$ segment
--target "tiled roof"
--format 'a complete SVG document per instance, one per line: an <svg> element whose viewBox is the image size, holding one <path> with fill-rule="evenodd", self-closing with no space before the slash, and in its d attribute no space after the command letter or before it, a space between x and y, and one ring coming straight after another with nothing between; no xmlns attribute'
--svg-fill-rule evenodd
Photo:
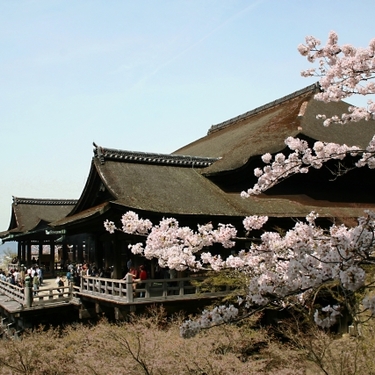
<svg viewBox="0 0 375 375"><path fill-rule="evenodd" d="M99 159L102 164L108 160L150 164L169 165L174 165L182 167L188 167L203 168L210 165L220 158L203 157L184 155L160 154L156 153L136 152L114 149L104 148L99 146L94 143L94 156Z"/></svg>
<svg viewBox="0 0 375 375"><path fill-rule="evenodd" d="M25 198L13 197L13 204L16 205L21 204L40 205L47 206L51 205L56 206L75 205L77 202L77 200L65 199L45 199L29 198Z"/></svg>
<svg viewBox="0 0 375 375"><path fill-rule="evenodd" d="M0 233L0 238L4 238L11 234L24 234L47 227L48 223L65 217L73 208L77 202L77 200L65 199L47 199L27 198L13 197L12 210L10 224L8 230Z"/></svg>
<svg viewBox="0 0 375 375"><path fill-rule="evenodd" d="M318 82L305 88L297 91L293 93L254 109L233 118L212 126L208 131L208 135L240 121L242 121L260 113L268 109L275 107L293 99L301 95L319 92L319 87Z"/></svg>
<svg viewBox="0 0 375 375"><path fill-rule="evenodd" d="M94 144L94 151L89 178L78 202L70 213L55 220L56 227L70 226L72 230L84 223L97 221L112 212L112 208L125 211L129 209L167 216L176 215L190 217L194 216L241 217L254 214L269 215L275 217L303 217L314 209L323 217L357 217L368 204L358 205L352 200L340 205L326 200L324 194L315 201L311 196L303 200L304 191L296 193L302 195L283 197L279 196L255 197L243 200L237 191L222 189L212 176L219 176L224 178L238 178L250 162L266 152L274 153L282 151L286 147L284 141L288 136L298 136L330 142L365 145L375 132L375 122L360 123L353 127L332 126L326 129L315 115L322 112L331 115L347 110L348 104L343 102L326 104L312 99L319 86L313 85L212 127L207 135L171 154L162 154L139 152L105 148ZM347 192L347 187L342 185L343 192Z"/></svg>
<svg viewBox="0 0 375 375"><path fill-rule="evenodd" d="M315 118L319 114L324 114L328 117L346 112L350 104L343 102L325 103L314 99L314 94L318 91L318 86L313 85L236 117L211 127L207 135L175 151L172 155L185 154L221 158L205 169L202 173L209 175L236 170L247 164L251 158L260 156L266 153L273 153L281 152L286 148L285 139L290 136L343 144L365 147L375 133L375 121L360 121L353 126L349 124L345 126L338 124L333 124L328 127L323 126L322 120Z"/></svg>

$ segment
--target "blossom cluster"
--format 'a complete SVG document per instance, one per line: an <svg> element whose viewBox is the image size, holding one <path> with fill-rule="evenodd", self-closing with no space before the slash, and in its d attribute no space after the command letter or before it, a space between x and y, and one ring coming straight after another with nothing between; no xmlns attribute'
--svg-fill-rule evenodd
<svg viewBox="0 0 375 375"><path fill-rule="evenodd" d="M368 95L375 93L375 83L372 81L375 77L375 39L371 40L367 48L356 48L350 44L338 45L338 37L336 33L331 31L325 46L321 47L321 41L311 36L305 37L305 44L298 45L298 50L310 63L318 62L318 68L304 70L301 74L305 77L315 76L320 77L319 81L322 91L315 96L316 99L326 102L342 100L355 94ZM325 126L334 123L338 123L357 122L363 119L368 120L375 118L375 106L373 102L369 101L366 107L349 107L348 112L338 116L334 116L325 120Z"/></svg>
<svg viewBox="0 0 375 375"><path fill-rule="evenodd" d="M375 83L371 80L375 79L375 39L370 41L368 48L356 48L350 45L338 46L338 35L332 31L325 46L320 48L321 42L317 39L311 36L306 37L305 43L298 46L298 51L312 63L318 61L318 68L309 69L302 72L302 76L318 76L321 92L315 95L315 99L328 102L341 100L355 94L370 95L375 93ZM307 173L311 167L318 169L326 162L333 159L342 160L348 155L355 156L359 155L360 159L356 162L355 167L367 166L375 169L375 135L364 150L356 146L350 146L318 141L311 147L304 141L297 138L289 137L284 141L292 152L287 156L279 152L274 157L268 153L262 156L262 160L266 165L263 169L255 168L254 173L258 180L253 187L241 193L243 197L259 194L292 175L298 173ZM322 119L324 125L328 126L332 123L340 123L357 122L361 120L375 120L375 104L371 99L367 101L367 107L350 106L347 113L328 118L323 113L316 116Z"/></svg>
<svg viewBox="0 0 375 375"><path fill-rule="evenodd" d="M231 255L225 260L225 267L234 268L248 275L247 293L244 299L244 305L246 309L262 306L277 302L284 307L288 303L287 299L293 296L303 305L306 300L306 295L326 282L337 281L343 290L355 291L365 286L365 271L362 264L370 263L375 244L375 228L374 213L368 212L360 219L356 227L350 228L344 225L334 225L326 231L315 224L315 219L319 216L313 212L307 216L306 222L299 222L284 235L274 232L265 232L261 237L261 244L252 244L249 250L241 250L237 256ZM314 316L315 322L322 327L327 327L335 323L337 317L340 313L340 306L326 306L322 310L326 317L321 318L317 311ZM202 325L201 318L196 321L185 324L184 329L192 328L194 334ZM375 298L366 298L363 305L375 314Z"/></svg>
<svg viewBox="0 0 375 375"><path fill-rule="evenodd" d="M334 225L325 230L316 225L317 214L313 212L306 217L306 222L300 221L283 235L277 232L263 232L259 243L252 243L249 249L244 249L223 259L219 256L203 250L215 243L220 243L226 247L233 247L236 234L234 227L222 224L215 230L211 224L199 226L196 232L186 227L180 227L176 219L163 219L159 224L151 227L145 245L141 243L131 246L133 252L144 255L147 259L157 258L160 266L180 270L198 270L204 267L217 271L224 269L233 269L247 275L248 284L243 306L248 309L267 305L278 301L285 304L288 297L296 295L302 305L307 291L313 290L326 282L337 281L342 288L349 291L356 291L365 285L366 273L362 266L370 260L375 247L375 213L366 212L366 216L359 218L357 226ZM222 306L211 312L205 312L198 320L186 322L182 328L183 336L194 335L198 330L218 322L220 315L224 321L227 316L234 316L234 308L230 308L231 313L227 312L227 307ZM328 308L322 311L330 314L322 320L316 312L315 321L323 327L334 322L336 314ZM266 222L266 217L251 217L244 221L250 226L246 229L259 228ZM129 228L127 220L136 228L133 215L124 215L123 222L125 228ZM369 308L373 309L371 303L367 302Z"/></svg>
<svg viewBox="0 0 375 375"><path fill-rule="evenodd" d="M201 315L199 320L188 320L183 323L180 328L180 335L185 338L190 338L196 335L200 330L208 328L229 322L233 320L238 317L239 310L232 305L228 306L220 306L216 307L211 310L204 310Z"/></svg>
<svg viewBox="0 0 375 375"><path fill-rule="evenodd" d="M268 220L268 217L266 216L260 216L255 215L247 217L243 220L243 222L244 228L248 231L250 231L256 229L261 229Z"/></svg>
<svg viewBox="0 0 375 375"><path fill-rule="evenodd" d="M242 197L247 198L251 195L256 195L261 193L294 174L301 173L307 173L310 168L320 169L328 160L343 160L347 155L354 156L360 155L360 159L354 164L358 167L368 166L370 168L375 168L375 135L365 150L355 146L342 145L335 143L318 141L314 143L313 147L309 147L307 142L298 138L288 137L284 142L292 152L287 156L281 153L276 154L275 157L268 153L262 156L262 160L267 164L262 168L257 168L253 171L258 180L256 184L251 188L241 193Z"/></svg>
<svg viewBox="0 0 375 375"><path fill-rule="evenodd" d="M321 309L325 316L326 317L322 318L321 317L318 310L315 311L314 316L314 320L318 326L319 326L323 328L328 328L335 324L337 320L337 318L340 314L340 306L336 305L332 306L332 307L329 305Z"/></svg>
<svg viewBox="0 0 375 375"><path fill-rule="evenodd" d="M150 220L146 219L140 219L138 215L134 212L133 211L129 211L123 215L122 220L121 218L123 232L129 234L133 233L142 234L147 234L152 227L152 223Z"/></svg>
<svg viewBox="0 0 375 375"><path fill-rule="evenodd" d="M107 231L112 234L114 233L117 228L116 227L113 221L109 221L108 218L106 221L105 219L104 226L106 230Z"/></svg>
<svg viewBox="0 0 375 375"><path fill-rule="evenodd" d="M246 309L257 308L273 303L284 307L292 300L304 305L310 292L329 282L335 281L343 291L352 292L366 288L366 273L364 265L374 264L375 236L375 213L367 212L358 221L358 225L351 227L333 224L329 229L322 229L316 224L317 214L313 212L285 233L264 231L258 243L252 243L249 247L223 258L207 250L215 243L221 243L224 248L232 248L238 231L233 226L220 224L216 230L211 223L199 226L196 232L187 227L180 227L178 221L172 218L163 219L157 226L140 218L133 212L129 212L122 217L122 231L147 236L147 240L130 246L132 253L144 255L147 259L156 258L160 266L178 270L199 270L203 268L218 271L225 268L235 270L245 275L246 295L239 298L239 305ZM338 45L337 33L331 32L326 45L321 48L321 42L313 37L306 37L306 42L298 47L299 52L311 62L318 62L318 68L305 70L303 76L319 76L321 91L315 98L327 102L341 100L355 94L368 95L375 93L375 85L372 81L375 76L375 38L370 42L368 48L355 48L350 45ZM341 160L350 155L358 158L355 166L375 168L375 136L364 150L357 147L317 141L311 148L305 140L289 137L284 141L291 151L289 155L279 153L274 156L269 153L262 156L265 167L255 169L254 173L258 180L254 187L240 194L245 198L262 192L296 173L307 173L310 168L320 169L329 159ZM186 321L181 327L181 336L190 337L205 328L224 323L238 316L239 310L233 306L219 306L212 310L203 312L199 319ZM369 120L375 119L375 103L369 100L366 108L350 107L348 113L327 118L323 115L318 115L327 126L332 123L346 123L350 121ZM342 307L329 305L315 311L314 320L319 326L328 327L334 324ZM244 219L243 223L247 232L262 229L268 218L264 216L253 216ZM361 304L375 316L375 298L367 295ZM116 230L114 223L107 220L103 225L111 234Z"/></svg>
<svg viewBox="0 0 375 375"><path fill-rule="evenodd" d="M219 224L215 230L211 223L204 225L199 225L197 231L194 231L188 227L181 227L176 219L172 218L165 218L160 221L158 225L153 225L150 220L140 218L136 213L129 211L122 216L122 232L130 234L148 235L145 243L141 242L129 245L132 253L142 255L148 259L156 258L161 267L179 270L184 270L188 268L196 271L202 269L206 265L210 265L212 269L217 270L223 268L224 264L220 256L213 255L202 252L204 248L211 246L215 243L219 243L225 248L231 248L236 243L232 240L237 236L237 230L231 225ZM104 224L107 231L113 233L115 227L113 223L107 220ZM197 256L200 251L202 253Z"/></svg>
<svg viewBox="0 0 375 375"><path fill-rule="evenodd" d="M372 296L368 295L363 299L362 304L365 310L369 310L371 314L371 315L375 315L375 296Z"/></svg>

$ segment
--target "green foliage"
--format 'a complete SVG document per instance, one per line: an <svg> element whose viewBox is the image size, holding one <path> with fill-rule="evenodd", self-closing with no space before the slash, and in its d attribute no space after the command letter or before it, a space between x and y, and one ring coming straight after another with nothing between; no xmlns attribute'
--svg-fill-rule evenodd
<svg viewBox="0 0 375 375"><path fill-rule="evenodd" d="M219 272L207 272L207 277L202 281L193 281L193 285L198 286L202 292L213 292L224 291L229 292L223 297L222 301L236 303L238 299L238 296L245 296L247 292L246 291L246 287L248 284L247 277L245 273L227 269Z"/></svg>

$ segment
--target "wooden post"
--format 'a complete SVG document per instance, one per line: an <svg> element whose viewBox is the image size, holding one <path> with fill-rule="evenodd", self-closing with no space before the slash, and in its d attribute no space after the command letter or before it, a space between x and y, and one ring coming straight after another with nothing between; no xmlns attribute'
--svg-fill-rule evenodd
<svg viewBox="0 0 375 375"><path fill-rule="evenodd" d="M40 268L42 265L41 260L42 262L43 248L43 242L41 239L39 242L39 247L38 260L38 264Z"/></svg>
<svg viewBox="0 0 375 375"><path fill-rule="evenodd" d="M77 245L75 244L73 244L72 251L72 262L75 263L77 259Z"/></svg>
<svg viewBox="0 0 375 375"><path fill-rule="evenodd" d="M65 266L68 262L68 250L67 243L64 241L62 245L61 263L63 270L65 269Z"/></svg>
<svg viewBox="0 0 375 375"><path fill-rule="evenodd" d="M32 287L30 286L25 286L25 303L26 307L31 307L32 305L33 300L33 296Z"/></svg>
<svg viewBox="0 0 375 375"><path fill-rule="evenodd" d="M95 302L95 313L98 315L102 313L103 312L101 307L99 303L97 302Z"/></svg>
<svg viewBox="0 0 375 375"><path fill-rule="evenodd" d="M132 302L134 301L133 290L133 277L131 274L127 274L126 277L126 290L127 302Z"/></svg>
<svg viewBox="0 0 375 375"><path fill-rule="evenodd" d="M145 298L150 298L150 291L151 283L146 281L144 284L145 290L146 288L145 294Z"/></svg>
<svg viewBox="0 0 375 375"><path fill-rule="evenodd" d="M29 240L27 241L26 252L26 256L27 266L30 267L31 265L31 241Z"/></svg>
<svg viewBox="0 0 375 375"><path fill-rule="evenodd" d="M164 280L166 280L165 278L162 282L163 292L163 297L167 298L168 294L168 283Z"/></svg>
<svg viewBox="0 0 375 375"><path fill-rule="evenodd" d="M26 241L21 241L21 264L25 264L27 267L26 260Z"/></svg>
<svg viewBox="0 0 375 375"><path fill-rule="evenodd" d="M55 246L54 241L55 240L51 239L50 244L50 265L49 263L50 269L50 273L51 271L52 276L55 276L55 268L54 270L55 262Z"/></svg>
<svg viewBox="0 0 375 375"><path fill-rule="evenodd" d="M103 249L103 245L98 236L95 236L94 243L95 248L94 255L95 256L94 260L97 267L102 269L103 267L103 255L104 251Z"/></svg>
<svg viewBox="0 0 375 375"><path fill-rule="evenodd" d="M77 251L78 255L77 253L77 259L78 263L83 263L83 242L80 242L77 247L78 247Z"/></svg>
<svg viewBox="0 0 375 375"><path fill-rule="evenodd" d="M182 296L184 295L184 281L182 280L180 281L179 282L179 295Z"/></svg>
<svg viewBox="0 0 375 375"><path fill-rule="evenodd" d="M21 243L19 240L17 243L17 256L19 261L19 265L24 263L24 259L22 257L22 248Z"/></svg>
<svg viewBox="0 0 375 375"><path fill-rule="evenodd" d="M114 307L114 315L116 320L121 321L125 320L125 314L121 311L119 307Z"/></svg>
<svg viewBox="0 0 375 375"><path fill-rule="evenodd" d="M24 289L25 297L25 305L26 307L30 307L32 306L33 298L32 286L30 274L25 277L25 285Z"/></svg>
<svg viewBox="0 0 375 375"><path fill-rule="evenodd" d="M68 287L69 285L69 297L71 300L74 296L74 293L73 282L71 282L73 281L69 282Z"/></svg>
<svg viewBox="0 0 375 375"><path fill-rule="evenodd" d="M121 254L122 256L122 240L117 235L114 240L114 261L113 268L114 266L113 273L113 278L116 279L120 279L123 277L122 270L122 265L121 263L122 259Z"/></svg>

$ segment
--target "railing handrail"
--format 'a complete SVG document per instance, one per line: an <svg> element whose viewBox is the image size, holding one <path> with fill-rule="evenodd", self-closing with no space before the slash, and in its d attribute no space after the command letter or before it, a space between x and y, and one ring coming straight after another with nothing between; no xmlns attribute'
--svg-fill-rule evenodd
<svg viewBox="0 0 375 375"><path fill-rule="evenodd" d="M69 302L79 295L91 295L110 300L115 300L121 303L129 303L142 301L142 298L158 300L163 299L188 298L192 298L196 295L203 296L217 296L227 292L228 288L224 286L220 290L202 291L199 289L199 285L194 284L193 281L200 281L205 279L205 276L194 275L190 277L159 279L133 280L133 276L129 274L123 279L116 279L88 276L83 276L79 287L75 286L71 283L67 286L48 288L40 288L32 299L34 304L44 304L62 302ZM25 290L26 289L2 280L0 280L0 291L7 296L15 300L24 306L28 306ZM33 293L31 286L28 292Z"/></svg>
<svg viewBox="0 0 375 375"><path fill-rule="evenodd" d="M24 293L24 288L14 285L9 282L2 280L0 280L0 286L1 290L3 290L5 295L12 298L23 305L24 303L25 298Z"/></svg>
<svg viewBox="0 0 375 375"><path fill-rule="evenodd" d="M73 292L71 286L67 286L48 288L39 288L36 295L32 296L32 294L35 292L31 286L25 287L21 287L10 283L6 281L0 280L0 289L3 294L7 296L18 302L24 306L28 306L27 295L25 292L25 288L29 288L29 295L32 297L33 305L43 303L43 304L60 302L72 300Z"/></svg>
<svg viewBox="0 0 375 375"><path fill-rule="evenodd" d="M81 280L81 293L83 294L87 292L94 295L106 295L112 299L120 299L128 302L139 301L139 297L153 298L153 292L158 291L160 295L156 298L172 299L178 296L182 297L188 295L211 296L220 295L228 291L228 288L224 286L226 291L208 291L202 292L197 285L190 284L193 281L199 281L203 280L207 277L198 275L191 277L160 279L133 280L132 274L128 274L124 279L114 279L91 276L84 276ZM132 288L136 285L136 289Z"/></svg>

